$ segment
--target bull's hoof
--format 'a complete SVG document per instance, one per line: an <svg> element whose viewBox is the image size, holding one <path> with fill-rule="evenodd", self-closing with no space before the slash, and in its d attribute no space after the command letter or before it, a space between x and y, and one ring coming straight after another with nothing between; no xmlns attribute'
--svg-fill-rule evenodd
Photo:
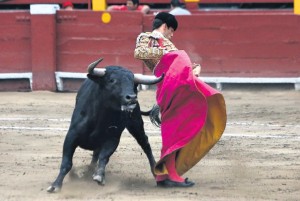
<svg viewBox="0 0 300 201"><path fill-rule="evenodd" d="M51 193L55 193L60 191L62 189L56 186L50 185L52 186L50 186L47 188L47 192Z"/></svg>
<svg viewBox="0 0 300 201"><path fill-rule="evenodd" d="M103 176L97 175L93 175L93 180L95 181L100 185L104 186L105 184L105 180Z"/></svg>

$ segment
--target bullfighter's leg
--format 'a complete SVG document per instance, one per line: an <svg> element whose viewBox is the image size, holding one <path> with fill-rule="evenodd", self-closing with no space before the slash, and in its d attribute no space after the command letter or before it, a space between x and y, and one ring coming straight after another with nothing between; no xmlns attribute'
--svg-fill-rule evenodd
<svg viewBox="0 0 300 201"><path fill-rule="evenodd" d="M151 146L148 140L148 136L145 134L143 122L142 118L134 118L138 120L134 121L132 121L131 124L126 127L127 129L137 141L139 145L140 145L147 157L148 158L152 174L155 178L154 169L154 167L156 163L152 151Z"/></svg>
<svg viewBox="0 0 300 201"><path fill-rule="evenodd" d="M103 185L105 185L105 169L110 157L115 151L119 144L120 140L120 136L118 137L112 138L108 141L104 143L101 147L101 149L99 155L99 162L95 172L93 176L93 180L98 182L98 184Z"/></svg>
<svg viewBox="0 0 300 201"><path fill-rule="evenodd" d="M73 156L76 148L77 147L74 142L76 140L74 139L68 138L68 134L64 142L63 149L62 163L61 164L59 173L56 179L52 184L52 185L48 187L47 191L50 192L56 192L60 190L61 189L64 178L66 175L71 169L73 164L72 163Z"/></svg>

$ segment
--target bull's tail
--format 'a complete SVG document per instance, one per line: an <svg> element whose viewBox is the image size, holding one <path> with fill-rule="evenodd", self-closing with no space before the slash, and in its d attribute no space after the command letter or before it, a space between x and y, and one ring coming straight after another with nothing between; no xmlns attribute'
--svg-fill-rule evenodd
<svg viewBox="0 0 300 201"><path fill-rule="evenodd" d="M159 106L156 104L154 105L153 105L152 109L148 111L141 111L141 114L145 116L149 116L151 123L156 126L160 128L161 125L160 110Z"/></svg>

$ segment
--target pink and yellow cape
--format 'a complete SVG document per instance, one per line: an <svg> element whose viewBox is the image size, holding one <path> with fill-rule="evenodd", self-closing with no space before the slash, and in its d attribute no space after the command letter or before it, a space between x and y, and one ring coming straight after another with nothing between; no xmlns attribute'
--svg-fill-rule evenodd
<svg viewBox="0 0 300 201"><path fill-rule="evenodd" d="M192 64L189 57L185 51L179 50L164 55L154 70L154 74L158 77L164 74L165 76L162 82L157 85L157 92L156 96L157 102L160 107L162 123L161 125L162 143L161 157L154 170L157 175L163 175L168 173L164 163L165 158L173 152L177 151L176 164L177 172L181 175L185 173L204 157L209 150L216 144L221 137L225 129L226 123L226 108L223 96L216 90L203 82L194 75L191 68Z"/></svg>

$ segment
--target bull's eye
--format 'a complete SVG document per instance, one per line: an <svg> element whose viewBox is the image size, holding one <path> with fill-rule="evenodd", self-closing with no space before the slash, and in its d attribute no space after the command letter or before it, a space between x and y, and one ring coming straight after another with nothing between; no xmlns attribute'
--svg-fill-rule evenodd
<svg viewBox="0 0 300 201"><path fill-rule="evenodd" d="M116 79L111 79L108 81L112 84L116 83Z"/></svg>

